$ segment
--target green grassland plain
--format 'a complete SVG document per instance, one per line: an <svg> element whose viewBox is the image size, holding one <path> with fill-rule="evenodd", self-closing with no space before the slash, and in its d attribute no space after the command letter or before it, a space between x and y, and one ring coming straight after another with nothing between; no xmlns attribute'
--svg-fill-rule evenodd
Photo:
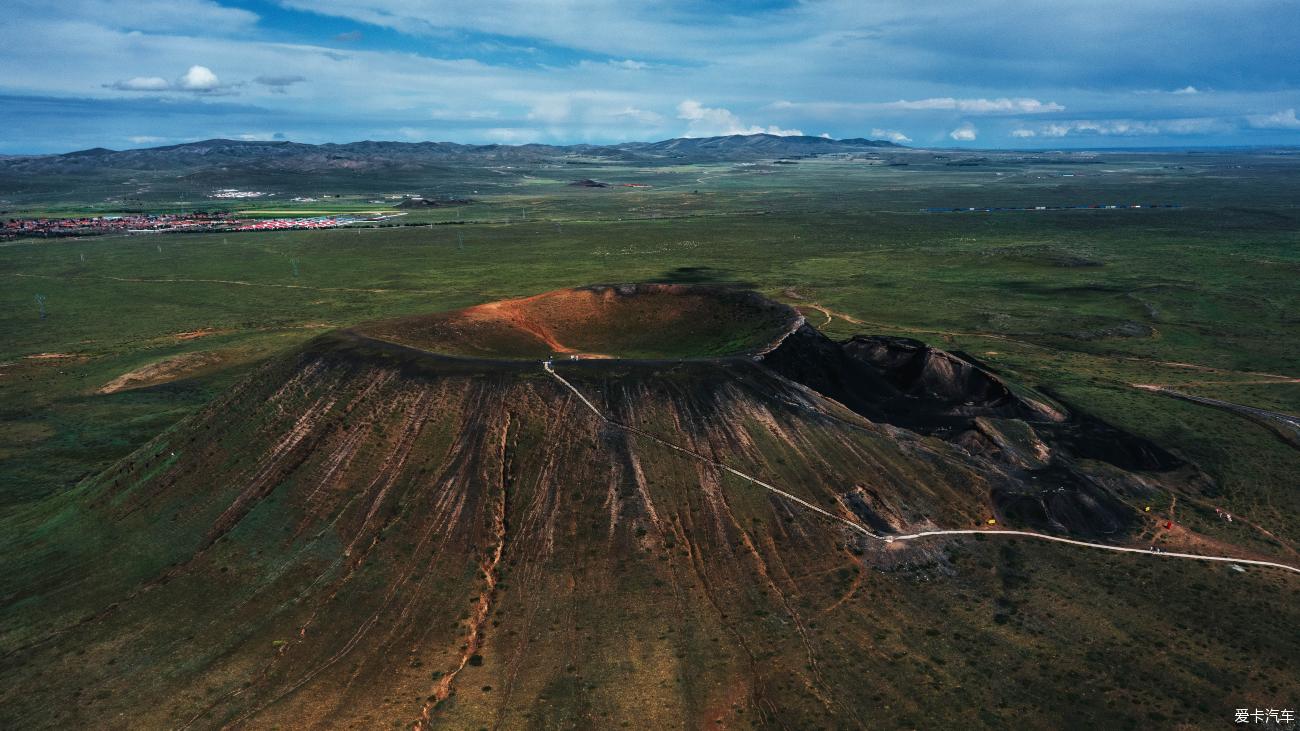
<svg viewBox="0 0 1300 731"><path fill-rule="evenodd" d="M1268 509L1270 522L1296 538L1295 452L1263 429L1240 418L1131 388L1131 383L1160 383L1265 408L1300 411L1300 384L1252 374L1299 376L1300 274L1300 160L1278 155L1172 155L1100 153L1091 164L1026 164L1011 157L954 169L940 156L897 168L843 160L802 160L799 165L553 166L468 170L464 180L402 181L413 191L475 196L476 203L461 208L416 210L398 221L433 225L352 230L21 240L0 248L4 308L0 313L0 500L9 506L62 490L121 456L156 431L201 404L251 362L333 326L384 317L445 309L587 283L635 281L715 281L741 283L805 308L815 304L849 319L808 309L809 320L836 336L865 331L909 335L971 353L1030 386L1044 386L1203 464L1246 513ZM144 390L98 395L96 390L126 371L187 352L216 353L202 376ZM924 213L922 207L1130 203L1179 203L1179 209ZM334 210L369 210L390 188L350 193ZM577 188L565 183L584 176L610 182L610 188ZM331 180L321 184L341 189L375 181ZM46 297L47 319L40 319L35 295ZM278 182L285 196L302 181Z"/></svg>
<svg viewBox="0 0 1300 731"><path fill-rule="evenodd" d="M414 210L402 223L469 223L351 230L10 241L0 252L4 307L0 314L0 451L0 499L10 505L68 488L208 398L244 365L326 329L369 319L456 307L579 284L630 281L721 281L745 284L794 304L816 304L865 324L808 310L810 320L838 336L860 331L906 334L972 353L1029 385L1043 385L1204 464L1230 494L1243 489L1241 512L1268 508L1294 539L1296 455L1265 430L1228 414L1133 390L1129 383L1187 384L1185 391L1286 411L1300 410L1300 385L1251 373L1297 376L1300 258L1297 159L1275 155L1173 155L1100 153L1090 164L1027 163L994 157L979 166L955 168L929 156L903 168L840 160L803 160L798 165L552 166L468 170L461 184L446 176L402 183L413 191L475 196L477 203L458 209ZM179 354L198 351L231 366L158 388L98 396L95 391L121 373ZM1064 205L1126 202L1180 204L1183 208L923 214L922 207ZM352 193L335 210L368 210L391 188ZM610 182L611 188L576 188L565 183L584 176ZM340 189L376 181L343 179L319 184ZM48 318L40 320L35 295L45 295ZM1199 371L1167 363L1188 363L1221 370ZM285 196L302 181L278 182ZM73 357L30 358L46 352Z"/></svg>
<svg viewBox="0 0 1300 731"><path fill-rule="evenodd" d="M403 192L473 197L472 206L410 211L399 227L229 234L125 236L7 242L0 253L0 523L19 522L24 510L73 488L203 405L261 361L333 327L599 282L665 281L738 283L802 308L811 323L840 338L856 332L905 335L968 353L1022 385L1042 389L1198 463L1216 483L1201 503L1178 507L1177 518L1195 529L1276 556L1284 547L1214 518L1210 504L1247 517L1288 545L1300 540L1300 452L1263 426L1226 412L1133 388L1144 383L1290 413L1300 413L1300 157L1260 153L1167 154L1102 152L1084 164L1045 156L990 155L972 166L952 167L950 156L918 153L907 167L846 160L804 160L795 165L553 166L452 170L420 180L202 180L205 186L266 188L282 197L338 191L329 205L303 202L304 210L374 210L379 196ZM871 591L905 605L960 618L952 632L937 632L914 619L882 620L876 642L892 652L882 669L937 703L982 710L952 717L994 726L1028 720L1015 709L1049 701L1079 707L1078 725L1138 728L1192 715L1230 722L1230 704L1284 703L1297 684L1269 668L1294 667L1296 584L1270 576L1242 590L1228 570L1070 553L1053 546L968 541L951 551L969 569L950 585L929 579L925 564L900 568ZM4 190L11 214L106 212L122 205L104 183L58 189L37 180L22 191ZM186 377L145 388L99 393L123 373L197 353ZM1174 203L1177 208L924 214L925 207L1074 205L1095 203ZM153 181L144 206L154 211L195 205L182 187ZM578 177L612 182L609 188L571 187ZM256 214L270 202L231 203ZM936 716L912 707L912 724ZM992 674L1016 680L990 688Z"/></svg>

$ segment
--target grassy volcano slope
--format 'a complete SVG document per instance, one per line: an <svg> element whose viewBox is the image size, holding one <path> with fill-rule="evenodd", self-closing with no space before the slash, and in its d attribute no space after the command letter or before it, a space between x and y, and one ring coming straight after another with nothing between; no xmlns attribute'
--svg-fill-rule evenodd
<svg viewBox="0 0 1300 731"><path fill-rule="evenodd" d="M499 359L543 359L555 354L644 359L698 358L757 353L767 348L796 327L801 318L794 310L748 291L689 285L639 284L584 287L545 293L531 297L489 303L454 312L408 317L362 325L358 330L371 336L442 354Z"/></svg>
<svg viewBox="0 0 1300 731"><path fill-rule="evenodd" d="M1209 571L1188 590L1185 573L1129 558L1037 547L1030 567L1014 545L901 545L871 542L706 463L601 421L536 363L448 358L342 331L270 363L235 390L72 493L29 513L1 546L0 726L351 728L406 727L422 719L446 728L650 726L876 727L932 721L994 724L1086 662L1096 674L1081 685L1106 694L1111 704L1039 708L1033 722L1047 729L1080 722L1120 728L1154 711L1186 710L1186 692L1209 699L1200 719L1241 698L1219 673L1250 674L1249 663L1281 667L1295 644L1276 640L1298 617L1285 578L1254 575L1250 598L1223 588L1224 574ZM567 377L611 416L776 484L831 512L847 516L853 493L887 524L969 526L981 521L1004 474L945 442L870 423L746 358L665 363L614 360L559 364ZM1091 588L1132 581L1152 587L1141 612L1166 612L1165 622L1193 623L1154 597L1176 595L1182 608L1211 595L1221 604L1194 620L1207 645L1163 645L1159 653L1129 653L1143 626L1130 606L1110 606ZM1259 623L1236 628L1234 618L1257 600L1276 605ZM990 666L1019 682L988 685ZM1212 671L1198 663L1205 651L1221 658ZM1137 677L1160 676L1132 695ZM1167 661L1191 669L1168 675Z"/></svg>
<svg viewBox="0 0 1300 731"><path fill-rule="evenodd" d="M30 515L31 530L5 544L2 719L7 727L90 725L211 727L243 719L258 725L360 727L414 721L451 690L456 695L430 712L450 720L499 718L513 725L554 712L584 726L602 717L694 725L735 708L805 726L867 713L850 682L821 673L808 626L817 614L796 577L861 571L845 530L703 463L601 423L563 387L531 363L485 368L340 333L267 367L236 391L81 488L55 511ZM606 373L609 408L686 439L692 448L778 481L816 475L789 488L831 511L843 512L835 495L868 479L907 519L971 523L985 510L989 479L943 445L898 438L798 389L749 361L690 364L656 379L644 370ZM493 678L481 682L480 656L491 662Z"/></svg>
<svg viewBox="0 0 1300 731"><path fill-rule="evenodd" d="M1157 711L1187 710L1182 694L1199 694L1206 718L1243 697L1224 679L1287 662L1281 629L1300 619L1284 578L1257 576L1250 597L1227 587L1223 571L1201 574L1192 596L1216 596L1213 609L1184 617L1186 574L1158 563L1036 546L1032 568L1013 544L907 547L864 543L841 527L706 464L602 422L535 364L470 364L340 332L267 366L241 387L66 498L59 510L29 516L31 530L4 543L0 720L6 727L405 728L423 717L445 728L700 727L885 727L933 721L994 724L1065 678L1108 697L1109 703L1041 708L1032 721L1044 729L1085 722L1120 728ZM660 366L614 361L560 366L610 414L774 482L827 509L846 514L838 494L869 487L879 511L912 524L970 525L985 514L993 475L945 443L869 423L745 359ZM1132 652L1143 625L1134 616L1162 612L1208 644L1177 643L1154 652ZM1151 587L1142 606L1112 607L1103 597L1132 580ZM1258 600L1276 607L1259 626L1236 627L1234 617ZM1018 682L987 684L989 666ZM1198 662L1204 651L1221 658L1213 671ZM1070 669L1086 662L1096 675L1077 679ZM1167 662L1187 669L1166 677Z"/></svg>

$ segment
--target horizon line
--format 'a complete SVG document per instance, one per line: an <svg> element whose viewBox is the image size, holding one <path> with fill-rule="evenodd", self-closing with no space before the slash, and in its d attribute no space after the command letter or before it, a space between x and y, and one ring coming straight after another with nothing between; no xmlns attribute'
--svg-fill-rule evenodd
<svg viewBox="0 0 1300 731"><path fill-rule="evenodd" d="M250 140L225 137L213 137L151 146L116 148L99 146L70 150L63 152L0 153L0 159L20 157L56 157L98 151L109 153L140 152L219 142L247 145L277 145L294 144L313 147L340 146L368 143L404 145L436 144L480 148L494 147L513 148L535 147L559 149L574 148L604 148L615 149L627 145L652 145L685 140L704 140L765 137L775 139L797 139L820 140L830 143L864 140L884 148L902 151L934 151L967 153L996 152L1044 153L1051 152L1125 152L1299 150L1300 144L1214 144L1075 147L1067 146L1037 147L955 147L904 145L889 140L866 137L833 138L819 135L780 135L764 132L747 134L671 137L658 140L632 140L608 143L575 142L567 143L526 142L517 143L497 142L478 143L428 139L424 140L360 139L343 142L305 142L292 139L262 139Z"/></svg>

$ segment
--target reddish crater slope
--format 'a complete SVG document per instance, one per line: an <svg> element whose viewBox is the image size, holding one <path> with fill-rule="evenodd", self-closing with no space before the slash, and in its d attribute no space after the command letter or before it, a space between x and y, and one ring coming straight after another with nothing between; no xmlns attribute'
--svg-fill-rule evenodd
<svg viewBox="0 0 1300 731"><path fill-rule="evenodd" d="M539 359L552 356L589 358L670 359L721 357L765 352L803 322L794 310L747 291L664 284L635 284L587 287L551 292L531 297L494 302L453 312L402 318L367 324L358 329L366 335L445 355L494 359Z"/></svg>
<svg viewBox="0 0 1300 731"><path fill-rule="evenodd" d="M28 516L22 533L6 537L0 639L0 721L9 728L524 728L873 727L902 709L919 710L920 670L894 665L941 611L958 633L983 626L928 592L876 580L903 565L952 567L946 550L867 540L844 521L881 533L982 525L994 515L1005 523L1118 540L1140 520L1124 500L1161 482L1199 479L1152 444L1088 452L1103 427L1019 394L975 364L911 341L864 338L831 343L781 306L749 293L703 288L636 286L585 288L328 334L266 366L229 394L56 503ZM602 419L539 361L569 352L609 358L554 362L557 372L611 420ZM722 464L780 487L824 514L737 477Z"/></svg>

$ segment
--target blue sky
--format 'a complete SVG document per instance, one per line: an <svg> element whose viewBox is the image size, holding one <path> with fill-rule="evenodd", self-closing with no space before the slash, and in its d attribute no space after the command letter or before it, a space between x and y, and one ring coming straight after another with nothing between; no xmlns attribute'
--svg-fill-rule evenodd
<svg viewBox="0 0 1300 731"><path fill-rule="evenodd" d="M884 138L918 146L1058 148L1300 144L1300 3L1295 0L763 0L752 2L545 0L59 0L6 0L0 23L0 153L58 152L91 147L143 147L217 137L333 142L367 139L524 143L611 142L754 132Z"/></svg>

